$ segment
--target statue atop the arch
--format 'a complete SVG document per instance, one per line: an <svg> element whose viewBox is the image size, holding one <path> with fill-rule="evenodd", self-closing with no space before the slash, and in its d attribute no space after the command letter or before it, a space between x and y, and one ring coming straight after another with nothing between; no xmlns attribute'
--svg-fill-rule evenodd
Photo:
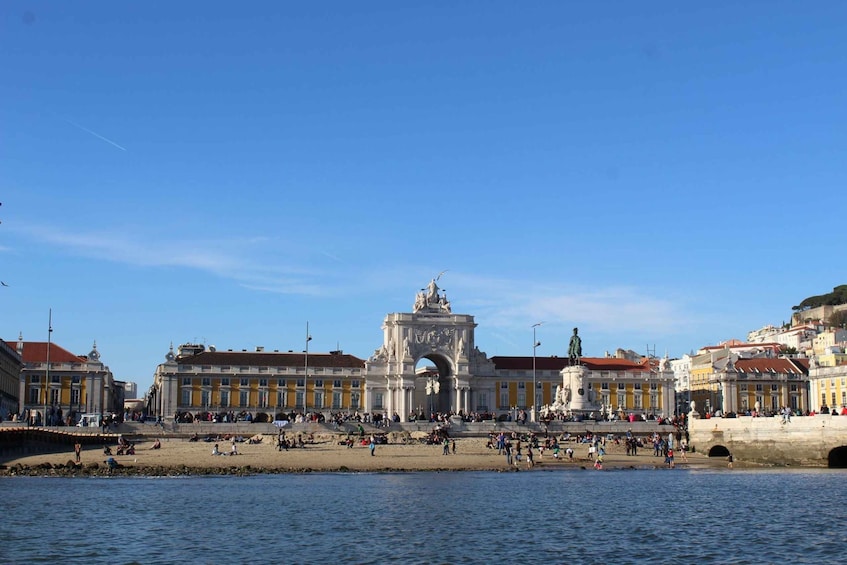
<svg viewBox="0 0 847 565"><path fill-rule="evenodd" d="M432 278L426 288L417 293L413 311L416 312L424 311L442 313L451 313L451 306L448 300L445 292L440 294L438 290L443 290L438 287L436 278Z"/></svg>
<svg viewBox="0 0 847 565"><path fill-rule="evenodd" d="M573 334L570 339L568 351L569 363L571 365L579 365L581 356L582 354L581 339L578 334L578 328L573 328Z"/></svg>

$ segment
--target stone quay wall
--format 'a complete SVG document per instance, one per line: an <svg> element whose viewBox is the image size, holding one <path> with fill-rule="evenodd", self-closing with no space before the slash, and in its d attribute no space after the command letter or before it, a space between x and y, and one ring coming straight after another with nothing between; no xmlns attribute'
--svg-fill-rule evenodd
<svg viewBox="0 0 847 565"><path fill-rule="evenodd" d="M768 465L829 467L834 453L842 453L847 450L847 416L822 415L795 417L784 423L781 416L769 417L752 417L692 419L689 424L690 444L697 452L713 456L722 456L731 453L735 462Z"/></svg>

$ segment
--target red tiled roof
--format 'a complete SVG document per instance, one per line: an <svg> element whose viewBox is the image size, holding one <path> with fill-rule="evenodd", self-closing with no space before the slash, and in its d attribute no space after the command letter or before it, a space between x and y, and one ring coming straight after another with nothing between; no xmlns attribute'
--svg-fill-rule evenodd
<svg viewBox="0 0 847 565"><path fill-rule="evenodd" d="M642 371L649 370L647 365L617 358L604 358L582 357L581 361L589 370L604 371ZM496 370L531 370L533 361L531 356L494 356L490 358L495 364ZM536 370L560 370L567 366L569 359L565 357L536 357Z"/></svg>
<svg viewBox="0 0 847 565"><path fill-rule="evenodd" d="M207 351L195 355L177 359L177 363L185 365L234 366L289 367L296 367L305 366L305 353L249 352L223 352L219 351L211 352ZM308 357L309 367L340 368L364 368L364 361L352 355L346 354L310 353Z"/></svg>
<svg viewBox="0 0 847 565"><path fill-rule="evenodd" d="M736 369L741 372L750 373L767 373L772 372L788 374L789 373L797 373L808 374L808 360L802 359L776 358L771 359L765 358L754 358L752 359L739 359L735 364ZM800 363L804 361L807 363Z"/></svg>
<svg viewBox="0 0 847 565"><path fill-rule="evenodd" d="M23 341L22 361L25 363L47 363L48 342L35 342ZM85 357L76 355L68 351L55 343L49 343L49 358L51 363L79 363L87 361ZM17 340L5 342L16 351L18 342Z"/></svg>

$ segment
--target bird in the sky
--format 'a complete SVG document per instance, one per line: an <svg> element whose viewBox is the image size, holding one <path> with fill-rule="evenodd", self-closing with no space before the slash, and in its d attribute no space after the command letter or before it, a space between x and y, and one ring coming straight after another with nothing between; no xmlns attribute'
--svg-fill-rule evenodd
<svg viewBox="0 0 847 565"><path fill-rule="evenodd" d="M3 281L0 281L0 285L5 286L3 287L8 287L9 285Z"/></svg>

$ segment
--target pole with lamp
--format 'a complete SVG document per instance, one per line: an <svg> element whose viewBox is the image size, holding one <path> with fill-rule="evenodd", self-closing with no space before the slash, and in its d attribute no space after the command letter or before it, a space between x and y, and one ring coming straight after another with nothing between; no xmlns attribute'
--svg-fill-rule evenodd
<svg viewBox="0 0 847 565"><path fill-rule="evenodd" d="M440 390L440 384L437 378L429 377L426 382L426 393L430 400L430 419L431 421L434 411L433 397L439 394Z"/></svg>
<svg viewBox="0 0 847 565"><path fill-rule="evenodd" d="M52 308L49 309L48 324L48 337L46 353L45 384L45 404L43 425L48 426L48 408L50 384L50 351L52 331Z"/></svg>
<svg viewBox="0 0 847 565"><path fill-rule="evenodd" d="M307 320L306 329L305 352L305 365L304 388L304 417L306 417L308 413L308 396L307 392L308 382L308 367L309 343L312 339L312 338L309 332L309 323Z"/></svg>
<svg viewBox="0 0 847 565"><path fill-rule="evenodd" d="M532 367L533 387L533 401L531 415L531 420L533 423L537 422L537 395L536 372L536 348L541 345L541 342L536 339L536 328L540 326L545 322L539 322L532 325L533 335L533 363Z"/></svg>

